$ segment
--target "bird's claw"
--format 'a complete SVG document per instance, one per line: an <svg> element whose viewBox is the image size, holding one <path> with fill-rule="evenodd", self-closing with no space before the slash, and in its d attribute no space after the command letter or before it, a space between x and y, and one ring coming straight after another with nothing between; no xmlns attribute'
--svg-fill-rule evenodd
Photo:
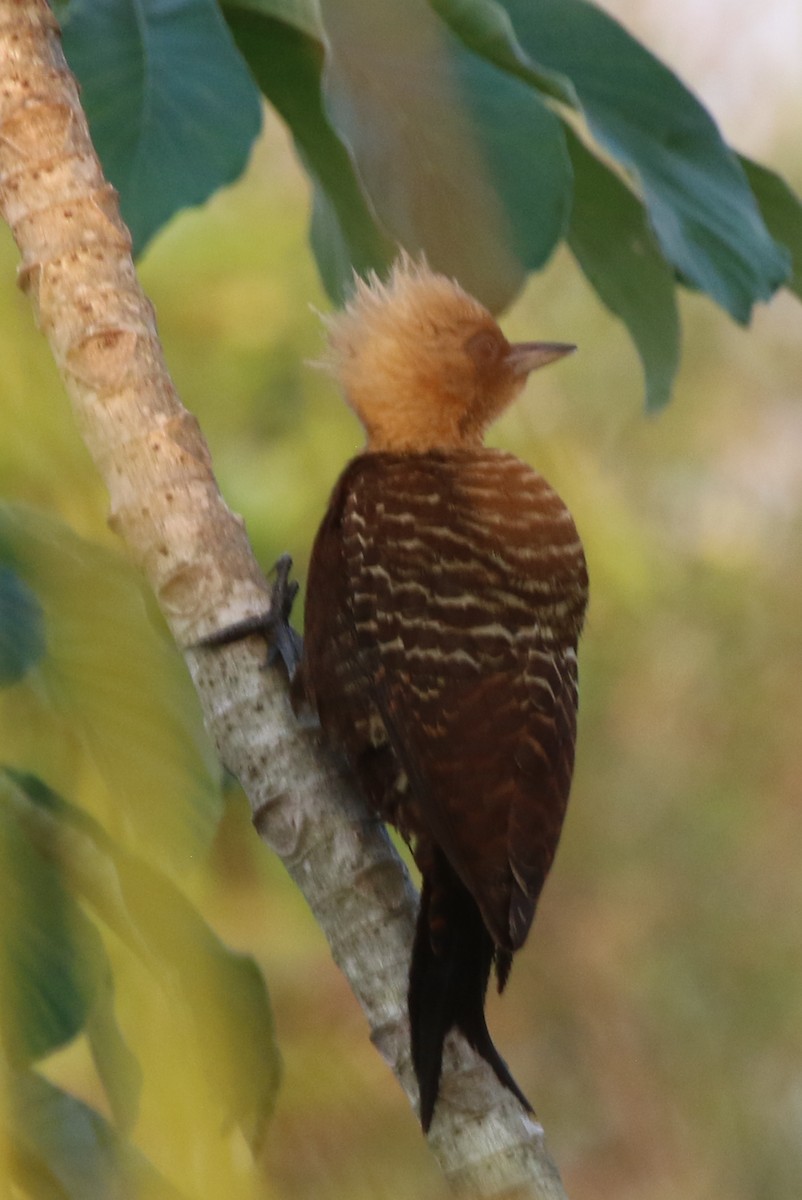
<svg viewBox="0 0 802 1200"><path fill-rule="evenodd" d="M262 635L268 644L265 667L272 667L280 658L284 665L291 680L301 661L303 646L303 638L290 624L291 611L299 590L298 582L289 578L293 560L289 554L282 554L271 570L275 577L271 591L269 608L265 612L245 618L203 638L197 645L211 648L229 644L253 635Z"/></svg>

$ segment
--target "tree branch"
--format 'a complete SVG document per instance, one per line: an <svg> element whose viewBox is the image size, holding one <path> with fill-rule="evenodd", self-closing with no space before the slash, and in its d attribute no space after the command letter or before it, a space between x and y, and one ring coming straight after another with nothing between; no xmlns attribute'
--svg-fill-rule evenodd
<svg viewBox="0 0 802 1200"><path fill-rule="evenodd" d="M20 284L29 296L60 371L82 433L110 495L110 520L149 580L177 642L185 649L213 630L266 608L269 593L249 547L242 521L223 504L196 420L182 407L166 369L151 307L138 284L114 189L104 180L60 43L57 23L45 0L0 0L0 206L21 251ZM416 904L415 892L380 823L368 814L339 761L320 744L317 731L300 727L291 711L282 674L260 669L265 647L254 639L216 652L184 649L209 727L222 757L248 792L258 833L280 856L305 896L370 1023L371 1037L414 1104L416 1096L409 1056L405 996ZM518 1196L541 1200L565 1200L559 1176L546 1151L542 1127L527 1115L462 1039L452 1033L447 1044L441 1093L429 1141L454 1190L477 1197Z"/></svg>

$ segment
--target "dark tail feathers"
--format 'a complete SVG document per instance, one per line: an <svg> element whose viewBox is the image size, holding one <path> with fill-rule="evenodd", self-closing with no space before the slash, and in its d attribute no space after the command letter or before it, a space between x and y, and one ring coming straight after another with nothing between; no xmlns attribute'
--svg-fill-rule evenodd
<svg viewBox="0 0 802 1200"><path fill-rule="evenodd" d="M484 1001L495 949L475 902L440 851L435 851L433 869L424 879L410 972L408 997L411 1033L412 1060L420 1091L420 1119L424 1131L428 1131L439 1089L444 1038L451 1028L457 1027L476 1051L488 1062L501 1082L531 1111L530 1106L492 1043L484 1017ZM499 978L506 978L510 956L502 951Z"/></svg>

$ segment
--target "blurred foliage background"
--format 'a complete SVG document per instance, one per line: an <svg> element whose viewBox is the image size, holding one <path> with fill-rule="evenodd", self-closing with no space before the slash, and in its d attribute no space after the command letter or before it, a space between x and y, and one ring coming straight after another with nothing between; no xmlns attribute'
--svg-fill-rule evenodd
<svg viewBox="0 0 802 1200"><path fill-rule="evenodd" d="M502 321L510 337L576 340L582 352L532 381L525 398L495 429L491 438L540 468L569 503L586 544L593 597L582 649L581 721L577 772L563 842L533 930L503 1002L491 1001L489 1019L496 1040L542 1120L572 1200L797 1200L802 1172L802 735L802 349L799 304L784 293L744 333L700 297L683 297L684 355L675 400L659 417L644 417L640 368L623 330L599 307L562 251ZM140 266L179 391L207 434L223 493L245 520L263 564L290 549L302 580L314 531L336 475L361 443L357 425L327 378L307 365L321 353L322 329L310 305L327 308L306 243L307 191L282 129L270 118L246 178L199 210L180 215L156 240ZM299 895L250 829L246 803L234 788L210 848L175 874L223 941L256 957L268 981L285 1075L261 1158L257 1194L299 1200L432 1199L445 1193L412 1114L367 1038L364 1022ZM731 141L802 185L802 98L789 85L802 23L793 1L720 0L705 7L620 0L606 5L703 94ZM5 233L0 241L0 488L4 497L56 515L83 537L121 554L105 523L105 501L25 299L12 287L17 252ZM134 1140L171 1178L195 1181L197 1195L249 1195L254 1185L235 1137L220 1127L184 1038L182 1005L160 1007L138 978L118 984L120 1019L148 1080ZM147 856L158 834L115 828L114 786L74 730L39 726L33 698L10 689L1 712L0 756L41 774ZM75 1043L47 1060L47 1076L102 1111L105 1101L86 1045ZM118 726L132 727L121 693L148 623L145 601L139 615L117 629L117 682L108 702ZM186 695L182 663L170 654L135 702L148 710L147 687ZM146 783L165 811L180 785L168 753L159 753L168 776ZM190 1162L189 1132L204 1129L204 1163ZM144 754L149 738L147 712L136 719Z"/></svg>

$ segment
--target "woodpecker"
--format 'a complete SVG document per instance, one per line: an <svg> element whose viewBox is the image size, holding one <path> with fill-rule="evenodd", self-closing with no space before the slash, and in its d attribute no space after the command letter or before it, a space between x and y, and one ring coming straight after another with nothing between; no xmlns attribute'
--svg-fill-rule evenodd
<svg viewBox="0 0 802 1200"><path fill-rule="evenodd" d="M428 1131L438 1096L445 1036L455 1026L528 1110L530 1106L492 1043L483 1012L491 968L502 991L515 953L524 943L560 836L573 770L577 703L577 644L587 604L588 580L582 545L568 509L541 475L510 454L483 446L485 429L520 394L530 373L575 349L563 343L509 343L490 312L452 280L404 256L386 281L358 280L346 309L328 319L328 365L366 431L367 445L340 475L314 544L308 577L303 656L294 687L317 712L325 736L344 751L373 809L409 842L422 876L422 892L409 977L408 1001L412 1062L419 1086L421 1126Z"/></svg>

